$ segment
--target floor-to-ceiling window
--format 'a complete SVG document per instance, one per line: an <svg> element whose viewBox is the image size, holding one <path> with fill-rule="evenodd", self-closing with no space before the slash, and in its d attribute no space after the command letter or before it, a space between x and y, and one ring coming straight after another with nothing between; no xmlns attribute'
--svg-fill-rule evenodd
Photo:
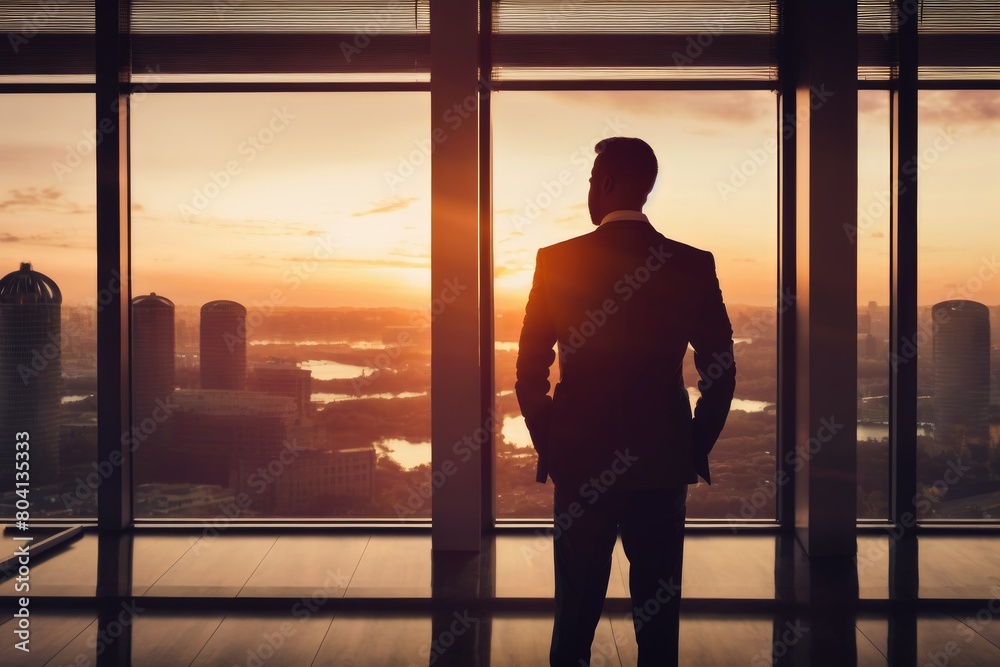
<svg viewBox="0 0 1000 667"><path fill-rule="evenodd" d="M241 517L429 517L430 411L430 222L427 94L415 92L149 94L132 104L132 302L133 424L140 426L135 451L137 517L212 517L236 506Z"/></svg>
<svg viewBox="0 0 1000 667"><path fill-rule="evenodd" d="M919 151L909 169L919 177L918 330L913 352L918 364L917 512L922 520L1000 519L1000 383L997 378L1000 343L1000 266L996 257L1000 246L1000 227L997 215L1000 180L993 164L1000 147L1000 94L995 90L922 90L919 97Z"/></svg>
<svg viewBox="0 0 1000 667"><path fill-rule="evenodd" d="M858 411L857 440L858 502L857 515L859 519L888 519L890 494L889 483L890 448L889 443L889 338L890 334L889 229L893 195L890 183L890 93L883 90L860 90L859 95L858 151L858 218L856 226L847 226L844 231L855 240L858 256L858 324L857 329Z"/></svg>
<svg viewBox="0 0 1000 667"><path fill-rule="evenodd" d="M733 324L738 377L736 395L727 425L712 454L713 486L693 485L688 501L688 517L740 521L775 518L776 398L776 324L781 294L776 300L777 224L777 156L776 96L770 91L525 91L496 93L492 105L493 156L496 402L503 430L497 444L497 517L548 517L551 511L551 486L534 482L534 452L513 394L517 342L537 249L593 230L587 211L587 189L597 141L610 136L638 136L649 142L659 158L659 177L644 209L654 226L669 238L714 252L723 295ZM689 353L683 371L692 402L696 401L698 376Z"/></svg>
<svg viewBox="0 0 1000 667"><path fill-rule="evenodd" d="M0 515L8 520L17 516L70 518L95 517L97 492L103 480L102 471L92 463L96 458L96 339L96 313L103 295L96 293L95 150L100 137L94 130L93 95L77 94L13 94L0 96L0 154L0 341L0 430L3 434Z"/></svg>

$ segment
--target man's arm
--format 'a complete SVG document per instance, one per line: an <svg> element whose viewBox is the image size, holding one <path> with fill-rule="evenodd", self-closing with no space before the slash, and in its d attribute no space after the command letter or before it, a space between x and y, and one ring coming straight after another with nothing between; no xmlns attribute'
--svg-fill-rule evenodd
<svg viewBox="0 0 1000 667"><path fill-rule="evenodd" d="M519 341L516 369L515 393L534 446L539 456L536 481L543 484L547 478L548 427L551 410L551 399L548 395L549 387L549 369L555 358L553 347L557 337L549 311L543 282L542 255L540 250L536 256L536 266Z"/></svg>
<svg viewBox="0 0 1000 667"><path fill-rule="evenodd" d="M709 285L700 307L691 341L694 352L694 362L700 377L698 388L701 394L695 409L693 425L693 441L696 459L703 458L699 474L708 481L707 457L724 427L730 408L735 388L736 367L733 352L733 331L723 299L716 272L714 258L709 252L707 272Z"/></svg>

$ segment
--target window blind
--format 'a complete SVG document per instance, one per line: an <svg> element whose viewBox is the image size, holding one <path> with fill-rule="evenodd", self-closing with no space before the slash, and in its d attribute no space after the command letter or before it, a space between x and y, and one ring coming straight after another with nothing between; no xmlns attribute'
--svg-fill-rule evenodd
<svg viewBox="0 0 1000 667"><path fill-rule="evenodd" d="M923 0L920 4L918 19L918 77L923 80L958 79L1000 79L1000 0Z"/></svg>
<svg viewBox="0 0 1000 667"><path fill-rule="evenodd" d="M95 67L94 53L95 13L94 0L6 0L0 4L0 34L5 42L0 48L0 76L29 77L76 77L82 80L92 80Z"/></svg>
<svg viewBox="0 0 1000 667"><path fill-rule="evenodd" d="M429 0L131 0L132 68L137 79L149 72L182 80L294 80L302 77L371 80L429 80ZM652 79L777 80L780 0L493 0L490 57L495 80ZM0 4L0 32L7 43L0 51L0 77L33 80L60 76L93 81L95 0L6 0ZM905 0L917 5L919 75L922 80L975 79L1000 80L1000 0ZM858 0L859 78L890 79L896 70L899 27L895 0Z"/></svg>
<svg viewBox="0 0 1000 667"><path fill-rule="evenodd" d="M777 78L778 0L568 0L562 1L528 0L495 0L493 4L491 46L493 73L495 80L566 79L717 79L772 80Z"/></svg>
<svg viewBox="0 0 1000 667"><path fill-rule="evenodd" d="M917 20L918 78L922 80L1000 80L1000 0L906 0L905 6L914 9L901 20ZM859 78L887 79L894 76L898 65L898 38L900 21L894 0L858 0L859 41Z"/></svg>
<svg viewBox="0 0 1000 667"><path fill-rule="evenodd" d="M265 78L294 79L294 75L330 75L334 78L393 79L417 79L429 77L429 0L214 0L210 3L196 0L133 0L131 21L133 71L137 74L152 72L176 79L244 79Z"/></svg>

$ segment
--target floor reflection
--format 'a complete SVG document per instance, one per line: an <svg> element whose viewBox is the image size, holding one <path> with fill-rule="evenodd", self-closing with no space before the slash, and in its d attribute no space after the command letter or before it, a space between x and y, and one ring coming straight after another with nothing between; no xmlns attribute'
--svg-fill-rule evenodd
<svg viewBox="0 0 1000 667"><path fill-rule="evenodd" d="M546 665L553 616L550 545L529 532L485 539L481 553L431 553L429 534L356 533L336 536L305 532L239 533L213 536L176 532L116 536L91 534L33 565L30 654L17 649L12 640L16 619L5 613L1 665L193 666L231 665L488 666ZM695 534L689 538L678 663L690 667L725 665L980 665L1000 665L1000 582L992 540L936 536L887 540L876 534L860 538L858 561L809 561L793 538L759 534L751 537ZM591 665L635 666L637 655L627 590L628 562L618 549L607 604L593 647ZM15 609L13 580L0 584L5 608Z"/></svg>

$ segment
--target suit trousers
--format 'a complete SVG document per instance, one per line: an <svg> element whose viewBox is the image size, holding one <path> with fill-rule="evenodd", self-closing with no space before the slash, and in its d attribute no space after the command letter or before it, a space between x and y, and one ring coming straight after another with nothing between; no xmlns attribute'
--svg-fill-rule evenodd
<svg viewBox="0 0 1000 667"><path fill-rule="evenodd" d="M632 616L638 647L638 667L661 667L677 665L678 654L680 591L683 551L683 533L686 510L687 485L664 488L633 490L585 484L578 488L556 487L554 497L554 550L556 611L550 654L550 667L585 667L591 664L591 651L596 629L601 617L611 570L612 553L619 533L630 564L629 587L633 609ZM594 665L609 664L613 655L606 655Z"/></svg>

